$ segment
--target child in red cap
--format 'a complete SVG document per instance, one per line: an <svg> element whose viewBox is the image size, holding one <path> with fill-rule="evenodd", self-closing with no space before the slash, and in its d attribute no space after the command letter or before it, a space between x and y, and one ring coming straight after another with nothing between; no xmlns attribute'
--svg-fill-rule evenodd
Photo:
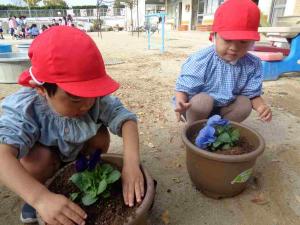
<svg viewBox="0 0 300 225"><path fill-rule="evenodd" d="M259 40L258 25L259 27L260 12L256 4L249 0L227 0L218 8L215 14L212 30L215 44L192 55L187 60L183 65L181 73L176 82L176 107L175 111L179 122L184 115L188 123L198 120L207 118L213 114L219 114L228 119L239 122L245 120L249 115L252 109L256 110L261 120L266 121L270 121L272 117L271 109L264 101L261 96L262 92L262 83L263 79L262 70L262 66L259 58L247 53L255 41Z"/></svg>
<svg viewBox="0 0 300 225"><path fill-rule="evenodd" d="M22 208L21 217L22 222L29 223L36 221L36 209L47 224L83 224L87 215L79 206L63 196L51 192L42 184L52 176L62 163L75 160L82 150L89 152L98 151L107 152L110 140L107 128L113 133L123 137L124 145L124 164L122 173L124 201L126 205L133 206L135 198L139 203L144 194L144 181L139 165L139 146L136 115L126 109L118 99L109 95L117 90L119 85L106 73L102 57L97 47L90 37L83 32L75 28L64 26L50 28L37 37L33 42L29 50L32 66L20 75L19 84L26 86L4 100L2 104L2 115L0 119L0 181L2 182L27 202Z"/></svg>

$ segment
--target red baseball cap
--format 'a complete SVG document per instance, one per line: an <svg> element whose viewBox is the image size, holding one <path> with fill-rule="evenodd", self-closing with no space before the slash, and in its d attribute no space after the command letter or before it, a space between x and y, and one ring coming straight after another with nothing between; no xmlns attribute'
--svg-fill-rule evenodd
<svg viewBox="0 0 300 225"><path fill-rule="evenodd" d="M20 75L18 83L24 86L31 86L28 81L32 80L41 85L45 82L50 83L54 83L63 90L71 94L82 97L96 97L108 95L115 91L119 88L119 84L110 77L106 72L103 60L101 54L93 40L84 32L74 27L62 26L56 26L48 29L34 39L29 49L29 55L32 66Z"/></svg>
<svg viewBox="0 0 300 225"><path fill-rule="evenodd" d="M213 32L217 32L220 36L226 40L250 40L259 41L260 37L258 30L260 19L260 12L258 7L253 1L249 0L227 0L219 7L215 13L214 18L212 29Z"/></svg>

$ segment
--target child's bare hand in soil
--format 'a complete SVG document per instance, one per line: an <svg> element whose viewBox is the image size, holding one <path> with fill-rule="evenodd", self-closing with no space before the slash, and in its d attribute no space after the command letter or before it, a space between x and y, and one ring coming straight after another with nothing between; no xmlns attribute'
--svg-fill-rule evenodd
<svg viewBox="0 0 300 225"><path fill-rule="evenodd" d="M77 205L63 195L56 194L49 191L44 194L42 194L34 206L42 218L47 224L51 225L55 224L68 225L72 224L85 225L85 220L87 216L85 212Z"/></svg>
<svg viewBox="0 0 300 225"><path fill-rule="evenodd" d="M260 119L265 122L270 122L272 118L272 112L269 106L265 104L261 104L263 105L259 106L256 110L258 113Z"/></svg>
<svg viewBox="0 0 300 225"><path fill-rule="evenodd" d="M123 193L123 196L125 204L131 207L134 205L134 198L139 203L141 202L143 197L144 197L144 180L143 175L138 164L132 164L128 165L124 165L122 172Z"/></svg>

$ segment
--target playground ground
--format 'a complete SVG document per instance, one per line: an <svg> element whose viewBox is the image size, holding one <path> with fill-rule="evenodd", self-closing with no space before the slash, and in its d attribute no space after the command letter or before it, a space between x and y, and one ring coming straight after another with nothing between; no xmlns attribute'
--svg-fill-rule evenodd
<svg viewBox="0 0 300 225"><path fill-rule="evenodd" d="M201 225L296 225L300 223L300 135L300 77L285 77L278 80L264 83L264 97L271 104L273 112L273 122L266 124L258 120L254 111L244 123L260 132L266 141L266 148L264 153L257 161L255 173L255 179L243 193L233 198L218 200L208 198L194 188L188 176L185 164L185 151L179 136L184 124L177 123L170 102L173 92L175 81L180 70L181 65L189 54L209 44L207 33L193 32L176 32L169 34L166 44L166 51L163 55L157 50L146 50L147 44L144 36L137 38L136 34L132 37L128 32L110 32L102 34L103 38L98 38L97 33L89 34L94 38L107 62L125 62L121 64L107 66L108 73L114 78L121 83L121 87L116 93L127 107L139 115L139 127L142 162L149 170L158 183L154 206L151 212L149 224L154 225ZM0 185L0 225L19 225L19 208L22 201L17 196ZM8 85L0 84L0 99L18 89L18 85ZM117 137L112 137L111 152L121 152L122 140Z"/></svg>

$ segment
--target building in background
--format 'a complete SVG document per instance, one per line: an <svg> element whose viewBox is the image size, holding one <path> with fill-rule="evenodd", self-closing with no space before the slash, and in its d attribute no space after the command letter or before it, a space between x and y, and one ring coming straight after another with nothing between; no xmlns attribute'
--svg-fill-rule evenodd
<svg viewBox="0 0 300 225"><path fill-rule="evenodd" d="M165 0L146 0L145 7L145 9L146 15L156 13L165 12L166 9L165 4Z"/></svg>
<svg viewBox="0 0 300 225"><path fill-rule="evenodd" d="M218 7L225 0L167 0L166 4L167 14L167 20L169 23L173 23L174 29L183 30L192 30L201 29L211 24L213 20L213 16L215 11Z"/></svg>
<svg viewBox="0 0 300 225"><path fill-rule="evenodd" d="M269 23L273 26L289 26L295 24L300 23L300 0L260 0L259 3L259 8L261 9L262 13Z"/></svg>
<svg viewBox="0 0 300 225"><path fill-rule="evenodd" d="M132 9L130 9L130 4L125 4L126 6L125 14L126 26L126 30L131 30L133 26L134 31L135 30L136 30L138 26L141 27L145 25L145 15L156 13L165 12L165 0L133 0L132 3Z"/></svg>
<svg viewBox="0 0 300 225"><path fill-rule="evenodd" d="M225 0L166 0L167 22L172 24L173 28L179 30L210 30L214 15L215 11ZM300 23L300 0L253 0L259 7L262 13L262 19L274 26L282 25L286 25Z"/></svg>

